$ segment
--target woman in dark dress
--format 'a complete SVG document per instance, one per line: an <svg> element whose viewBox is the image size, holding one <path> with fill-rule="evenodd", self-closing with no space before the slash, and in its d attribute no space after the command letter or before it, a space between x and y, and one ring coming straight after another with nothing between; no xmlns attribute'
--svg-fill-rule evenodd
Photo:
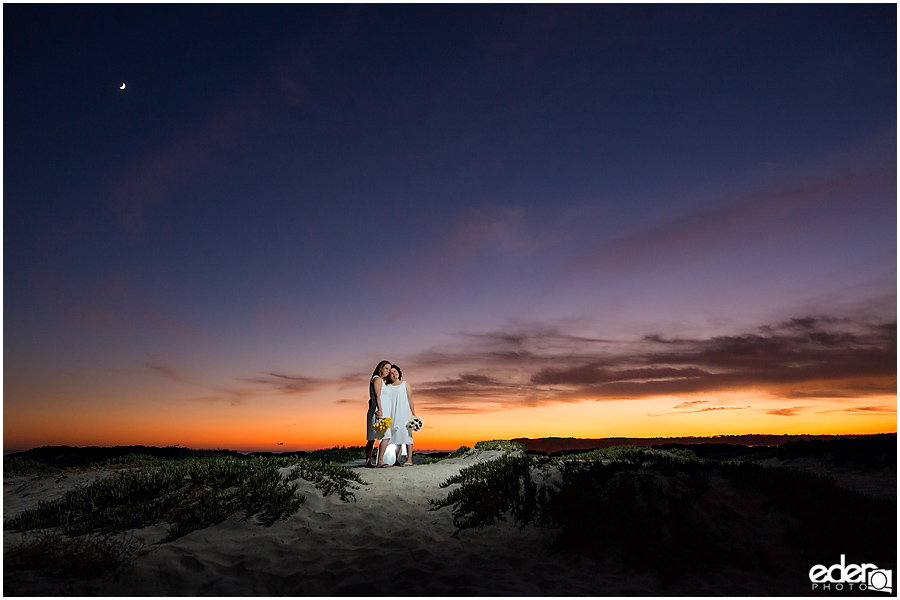
<svg viewBox="0 0 900 600"><path fill-rule="evenodd" d="M367 429L366 462L365 466L368 468L374 468L372 457L375 441L379 440L384 436L375 431L374 427L375 419L383 416L381 401L381 391L390 372L392 364L388 361L382 360L376 367L370 380L369 389L369 402L367 414Z"/></svg>

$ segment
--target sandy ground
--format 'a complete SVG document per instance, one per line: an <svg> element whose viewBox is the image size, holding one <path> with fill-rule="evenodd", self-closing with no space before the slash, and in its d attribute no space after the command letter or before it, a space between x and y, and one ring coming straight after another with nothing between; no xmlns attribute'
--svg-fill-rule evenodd
<svg viewBox="0 0 900 600"><path fill-rule="evenodd" d="M807 581L774 581L761 578L691 575L669 588L662 588L654 576L622 571L610 564L553 550L556 529L528 525L523 531L511 524L459 531L453 526L450 506L434 512L427 500L444 497L449 490L438 486L462 467L499 456L499 452L483 452L476 455L405 468L367 469L355 465L366 484L355 491L357 502L345 503L335 496L324 497L311 484L301 481L301 491L309 498L296 514L269 527L236 517L168 543L159 543L167 532L164 525L133 531L134 539L142 544L132 565L103 579L63 580L25 575L6 580L5 595L119 595L334 596L491 596L772 595L781 596L807 593ZM72 476L59 482L51 478L10 478L4 481L4 519L40 501L57 497L73 486L104 475L92 473ZM4 531L4 550L21 535Z"/></svg>

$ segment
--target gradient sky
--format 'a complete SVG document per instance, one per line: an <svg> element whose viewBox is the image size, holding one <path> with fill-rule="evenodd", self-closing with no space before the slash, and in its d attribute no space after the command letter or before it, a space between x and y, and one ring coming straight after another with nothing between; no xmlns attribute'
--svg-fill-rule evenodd
<svg viewBox="0 0 900 600"><path fill-rule="evenodd" d="M554 436L596 437L790 433L831 434L897 431L897 5L109 5L4 4L3 120L4 308L3 430L5 450L45 445L172 445L267 450L362 445L368 378L381 358L401 365L426 428L416 436L419 448L453 448L483 439Z"/></svg>

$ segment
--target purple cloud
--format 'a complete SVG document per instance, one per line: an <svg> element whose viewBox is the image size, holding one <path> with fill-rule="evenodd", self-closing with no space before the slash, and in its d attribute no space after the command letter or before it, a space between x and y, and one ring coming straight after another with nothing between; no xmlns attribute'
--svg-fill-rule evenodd
<svg viewBox="0 0 900 600"><path fill-rule="evenodd" d="M599 401L742 391L747 389L764 390L785 398L819 397L856 398L896 393L896 323L828 316L800 318L762 327L751 333L705 338L669 338L655 333L631 342L611 342L570 335L543 327L465 336L463 344L428 351L409 364L417 369L439 369L455 371L457 375L416 385L417 395L434 410L479 410L478 406L534 406L548 403L591 400ZM719 410L727 407L699 407L705 400L686 401L676 406L679 412ZM791 407L777 414L790 416Z"/></svg>

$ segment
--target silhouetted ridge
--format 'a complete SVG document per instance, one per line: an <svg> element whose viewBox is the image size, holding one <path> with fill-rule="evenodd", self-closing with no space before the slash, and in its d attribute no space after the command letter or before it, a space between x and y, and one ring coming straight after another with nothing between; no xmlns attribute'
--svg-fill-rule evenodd
<svg viewBox="0 0 900 600"><path fill-rule="evenodd" d="M607 438L589 439L552 437L531 439L519 438L510 441L521 443L528 452L551 454L593 450L626 445L667 449L689 449L700 458L710 458L722 460L760 453L768 449L779 448L777 458L786 459L797 456L824 455L843 457L847 460L854 456L864 455L875 457L885 464L896 464L896 433L838 436L832 435L819 436L813 435L776 435L754 434L733 436L653 438Z"/></svg>
<svg viewBox="0 0 900 600"><path fill-rule="evenodd" d="M133 455L144 455L167 460L216 456L244 456L237 451L221 449L212 450L208 449L200 450L175 446L159 447L137 445L133 446L98 447L47 446L36 448L21 452L5 455L5 459L18 458L44 464L54 468L61 469L73 467L86 467L95 463L101 463Z"/></svg>

